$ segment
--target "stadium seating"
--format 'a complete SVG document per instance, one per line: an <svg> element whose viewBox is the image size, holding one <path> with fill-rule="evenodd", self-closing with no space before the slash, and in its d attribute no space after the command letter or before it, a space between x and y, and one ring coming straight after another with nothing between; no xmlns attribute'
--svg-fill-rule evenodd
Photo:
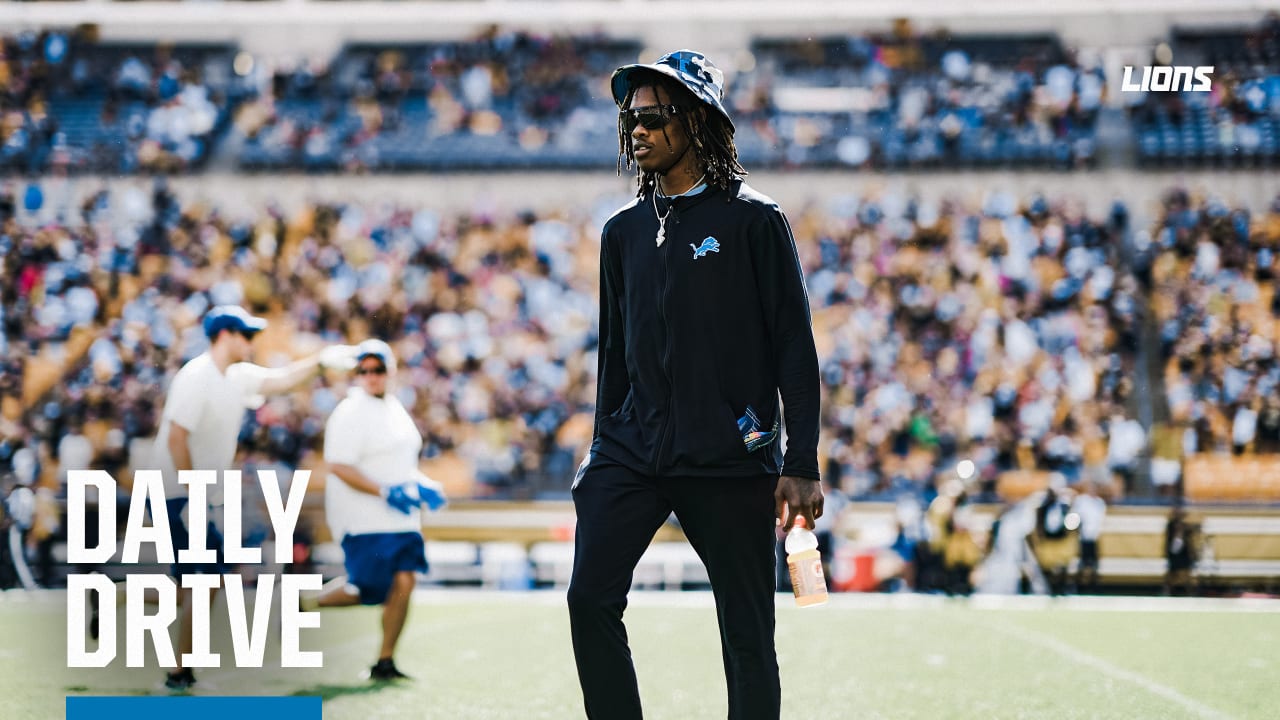
<svg viewBox="0 0 1280 720"><path fill-rule="evenodd" d="M1280 156L1280 21L1272 17L1252 27L1162 30L1178 63L1215 64L1215 92L1122 97L1089 50L1018 20L996 35L834 25L818 34L761 34L723 58L740 159L767 179L823 177L842 189L785 202L807 279L823 381L821 463L833 501L854 500L832 525L851 548L895 533L901 508L949 491L961 460L975 463L965 485L981 539L1000 508L1044 490L1055 473L1101 485L1110 506L1101 543L1103 583L1153 586L1165 572L1167 503L1185 499L1204 539L1200 576L1274 587L1280 560L1280 377L1280 196L1269 206L1227 182L1201 193L1172 188L1160 205L1128 186L1083 200L1064 190L1064 173L936 173L980 180L949 196L915 188L933 170L1076 170L1102 165L1109 171L1082 176L1166 184L1165 168L1243 169L1231 179L1266 187ZM0 492L15 480L14 449L35 450L42 484L60 490L58 441L76 432L88 439L97 464L126 473L148 457L169 379L204 346L197 319L212 303L239 302L272 320L254 345L258 361L277 364L330 344L384 336L403 360L400 394L426 438L420 469L445 485L452 507L425 519L433 583L517 589L566 585L572 565L573 512L567 486L593 432L598 225L625 197L575 197L554 208L515 193L448 204L428 193L411 200L250 198L218 187L254 173L418 173L411 181L455 171L612 169L616 161L615 108L605 81L613 67L653 53L653 36L488 30L474 37L405 42L359 40L305 59L218 43L101 41L89 27L0 37L0 176L0 248ZM301 523L326 575L341 571L341 555L323 520L322 423L346 385L338 372L248 415L240 443L243 467L310 468L315 474ZM704 586L706 573L676 524L665 525L635 571L636 588ZM176 190L144 177L61 180L62 175L199 175ZM294 197L352 177L290 180Z"/></svg>
<svg viewBox="0 0 1280 720"><path fill-rule="evenodd" d="M1187 458L1184 466L1185 478L1184 491L1188 499L1199 502L1245 503L1249 502L1280 503L1280 456L1273 455L1259 456L1239 456L1211 454L1199 454Z"/></svg>
<svg viewBox="0 0 1280 720"><path fill-rule="evenodd" d="M77 33L50 33L7 39L14 57L32 62L52 79L48 94L9 98L26 113L21 136L0 150L0 167L15 171L60 167L75 171L192 171L209 159L241 104L262 104L236 159L247 170L444 169L608 167L612 162L612 102L599 91L610 69L637 57L641 47L635 41L594 36L545 37L501 31L468 41L388 45L352 43L331 59L268 79L269 88L253 87L233 70L234 47L222 45L124 45L93 42ZM756 166L1001 167L1073 167L1097 162L1096 113L1105 81L1095 68L1077 67L1054 35L870 35L758 39L753 46L754 65L735 77L728 105L741 118L740 149L744 161ZM1280 87L1273 26L1266 24L1236 32L1177 29L1170 41L1177 56L1215 66L1226 94L1151 95L1131 110L1137 160L1144 165L1254 166L1274 163L1280 155ZM208 90L214 115L208 129L191 136L166 132L158 114L177 101L184 85Z"/></svg>
<svg viewBox="0 0 1280 720"><path fill-rule="evenodd" d="M823 469L833 486L860 500L930 493L961 458L975 461L974 493L1015 500L1045 485L1049 471L1104 484L1140 473L1150 453L1177 465L1182 455L1225 447L1246 430L1239 452L1280 452L1265 404L1274 392L1275 309L1269 282L1254 279L1280 228L1272 217L1172 193L1149 234L1161 237L1130 265L1115 250L1129 232L1123 203L1103 218L1076 215L1067 199L993 194L979 202L930 203L892 191L864 196L855 204L808 208L791 215L807 276L824 381ZM376 204L315 205L288 217L271 211L229 223L214 205L181 203L160 184L149 197L133 187L94 203L144 211L119 226L139 240L108 255L89 253L94 238L79 220L43 228L14 223L16 242L5 260L7 272L21 280L18 304L6 309L7 363L27 387L19 440L56 443L71 427L59 421L48 440L28 439L42 407L60 408L70 422L109 420L127 445L153 435L167 376L203 346L195 321L210 302L245 302L273 320L257 344L258 359L276 363L338 340L382 334L404 354L407 396L428 440L422 466L456 497L562 498L591 433L595 249L593 220L554 213L498 216ZM311 464L334 388L318 387L292 400L273 403L250 419L242 441L249 458ZM1137 387L1137 309L1148 299L1137 275L1148 262L1152 317L1168 367ZM1186 480L1191 498L1274 501L1274 483L1266 473L1242 472L1209 491L1193 471ZM1133 406L1165 397L1171 410L1117 451L1108 440L1117 422L1132 430ZM58 258L53 238L65 238L64 251L114 265L85 272ZM1183 228L1203 229L1200 261L1176 240ZM226 279L192 271L214 258L242 269ZM1249 323L1248 357L1231 352L1241 322ZM495 333L520 353L494 361ZM1113 493L1140 499L1153 493L1144 484ZM1242 381L1258 394L1247 407L1236 397ZM1191 424L1187 397L1201 407L1202 424ZM1214 289L1240 283L1230 302ZM1188 429L1198 436L1199 448L1183 445ZM1213 362L1189 362L1208 349ZM1225 262L1210 263L1214 247Z"/></svg>
<svg viewBox="0 0 1280 720"><path fill-rule="evenodd" d="M1207 508L1192 510L1191 521L1197 528L1199 562L1196 571L1202 583L1224 588L1272 580L1280 571L1280 519L1274 509L1242 509ZM1160 587L1166 568L1164 537L1169 511L1165 508L1117 505L1109 508L1099 541L1101 583L1109 586ZM897 532L898 512L894 504L860 503L847 508L836 526L857 549L884 548ZM969 523L980 534L985 534L1002 508L992 505L975 505Z"/></svg>
<svg viewBox="0 0 1280 720"><path fill-rule="evenodd" d="M250 135L239 155L240 166L254 170L296 168L319 171L358 167L384 170L554 168L605 167L615 162L615 108L610 97L598 94L614 67L634 61L640 50L635 42L595 37L543 37L522 33L504 33L463 42L390 45L351 44L342 51L322 77L298 81L297 75L277 79L273 97L259 100L269 107L265 122L245 128Z"/></svg>
<svg viewBox="0 0 1280 720"><path fill-rule="evenodd" d="M1236 167L1273 166L1280 158L1280 41L1280 20L1273 18L1256 27L1236 30L1182 28L1174 31L1170 48L1179 65L1212 66L1216 92L1147 93L1133 110L1138 162L1145 165Z"/></svg>
<svg viewBox="0 0 1280 720"><path fill-rule="evenodd" d="M550 35L494 30L469 40L391 44L351 43L334 56L262 71L236 70L236 48L229 45L130 45L95 42L84 34L50 32L6 39L12 55L25 71L51 78L47 91L8 97L4 104L22 112L22 125L0 144L0 171L25 172L55 167L75 172L193 172L224 149L242 169L254 171L303 170L311 172L610 167L615 161L613 103L603 87L612 68L636 59L642 48L635 40L597 35ZM989 35L919 34L905 27L894 33L758 38L751 47L751 61L734 74L726 102L739 121L738 145L743 162L753 167L1007 168L1092 166L1099 162L1098 119L1103 100L1119 81L1091 64L1081 65L1053 34ZM1280 159L1280 75L1273 20L1235 32L1176 29L1169 40L1178 58L1216 65L1219 93L1148 94L1129 109L1138 165L1268 166ZM233 116L244 142L227 142Z"/></svg>
<svg viewBox="0 0 1280 720"><path fill-rule="evenodd" d="M777 159L787 164L818 166L877 166L893 169L939 166L988 167L1030 166L1069 167L1093 163L1096 150L1095 123L1102 85L1101 72L1074 67L1053 36L868 36L762 40L754 44L755 68L736 81L751 89L750 106L737 108L757 125L766 124L785 147ZM1040 94L1057 104L1032 107ZM758 104L769 111L750 112Z"/></svg>
<svg viewBox="0 0 1280 720"><path fill-rule="evenodd" d="M96 42L87 27L70 32L50 31L2 38L6 82L0 90L0 111L14 111L22 126L0 130L0 168L15 172L37 172L52 169L74 172L108 173L150 171L185 172L201 168L224 130L244 87L236 83L232 69L233 47L214 44L124 44Z"/></svg>

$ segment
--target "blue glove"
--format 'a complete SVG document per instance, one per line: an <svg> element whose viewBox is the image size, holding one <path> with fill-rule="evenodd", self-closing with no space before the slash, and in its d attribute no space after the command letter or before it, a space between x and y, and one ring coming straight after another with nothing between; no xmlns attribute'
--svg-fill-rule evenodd
<svg viewBox="0 0 1280 720"><path fill-rule="evenodd" d="M405 486L394 486L383 490L383 496L388 505L406 515L411 514L414 508L420 507L420 499L410 496L406 491Z"/></svg>
<svg viewBox="0 0 1280 720"><path fill-rule="evenodd" d="M434 481L429 479L419 480L417 487L419 499L425 504L430 511L437 511L448 502L443 492L443 487Z"/></svg>

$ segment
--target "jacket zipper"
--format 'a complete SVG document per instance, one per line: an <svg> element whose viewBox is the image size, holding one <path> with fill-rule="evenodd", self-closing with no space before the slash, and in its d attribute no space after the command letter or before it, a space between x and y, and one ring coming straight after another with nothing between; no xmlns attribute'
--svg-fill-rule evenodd
<svg viewBox="0 0 1280 720"><path fill-rule="evenodd" d="M670 363L671 356L672 334L671 326L667 312L667 302L670 292L669 274L670 252L665 248L661 248L663 273L662 296L660 307L660 312L666 334L666 344L663 357L663 370L668 382L668 394L667 411L661 429L658 445L653 464L653 474L658 475L662 460L673 411L674 395L674 383ZM674 246L674 238L668 237L665 245ZM670 211L674 211L674 201Z"/></svg>

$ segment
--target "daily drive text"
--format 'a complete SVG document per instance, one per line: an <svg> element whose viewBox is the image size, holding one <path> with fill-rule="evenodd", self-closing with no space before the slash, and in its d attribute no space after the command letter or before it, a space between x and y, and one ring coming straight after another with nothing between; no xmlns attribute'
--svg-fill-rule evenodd
<svg viewBox="0 0 1280 720"><path fill-rule="evenodd" d="M181 521L168 515L162 472L143 470L135 473L122 547L117 545L116 480L101 469L68 472L68 564L73 567L105 564L117 557L121 565L139 565L143 546L153 546L155 563L217 565L220 561L207 532L212 517L223 538L222 564L229 568L263 564L262 548L242 546L242 488L240 471L189 470L179 472L178 479L189 495L184 522L189 531L188 547L174 548L169 523ZM299 593L321 589L322 577L314 574L257 574L256 592L248 593L240 573L182 574L181 588L192 590L192 652L181 654L182 667L220 667L223 655L211 651L210 601L215 589L225 589L234 666L245 668L262 668L273 607L279 609L280 659L282 667L322 667L323 653L300 651L300 630L319 627L319 613L300 611ZM67 667L107 667L117 655L117 583L102 573L73 573L68 576ZM127 667L142 667L148 638L162 667L177 665L169 629L180 613L178 583L166 573L127 573L124 584L123 632ZM294 535L311 471L295 471L284 499L274 470L256 472L274 534L274 564L287 565L293 561ZM97 593L100 623L98 647L89 651L83 628L88 593ZM102 502L88 511L98 512L98 538L86 538L86 488L94 485ZM148 609L146 595L158 598L158 607ZM223 500L211 507L209 497ZM272 603L278 586L279 603Z"/></svg>

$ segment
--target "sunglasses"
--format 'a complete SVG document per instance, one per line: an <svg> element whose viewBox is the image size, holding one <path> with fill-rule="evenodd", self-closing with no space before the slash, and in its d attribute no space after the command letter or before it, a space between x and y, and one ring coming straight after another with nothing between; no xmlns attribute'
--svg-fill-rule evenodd
<svg viewBox="0 0 1280 720"><path fill-rule="evenodd" d="M362 367L356 370L355 374L359 376L372 375L385 375L388 370L384 367L380 366L378 367L374 367L368 368Z"/></svg>
<svg viewBox="0 0 1280 720"><path fill-rule="evenodd" d="M674 105L656 105L632 108L621 110L619 114L624 131L630 133L639 125L649 130L657 130L666 126L671 121L671 116L682 111L681 107Z"/></svg>

